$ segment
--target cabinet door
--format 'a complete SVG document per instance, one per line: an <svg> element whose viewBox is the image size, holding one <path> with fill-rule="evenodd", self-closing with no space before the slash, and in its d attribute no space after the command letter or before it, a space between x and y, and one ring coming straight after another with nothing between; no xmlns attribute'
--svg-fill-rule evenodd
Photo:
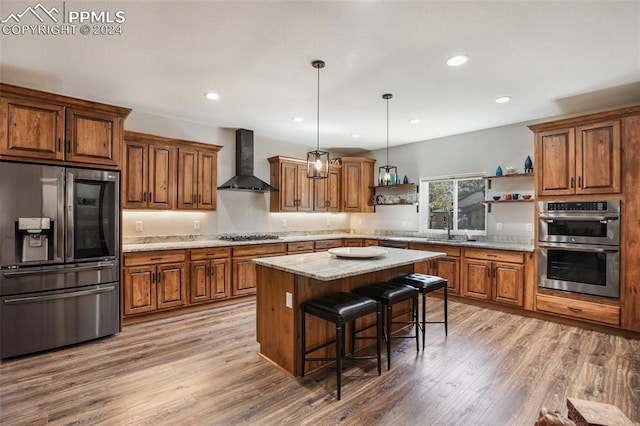
<svg viewBox="0 0 640 426"><path fill-rule="evenodd" d="M621 170L620 166L621 158L621 144L620 121L612 121L581 126L577 127L576 156L576 169L577 181L576 194L597 194L620 193Z"/></svg>
<svg viewBox="0 0 640 426"><path fill-rule="evenodd" d="M197 183L198 187L197 198L197 208L204 210L216 210L217 183L217 168L216 163L217 156L216 152L200 151L198 152Z"/></svg>
<svg viewBox="0 0 640 426"><path fill-rule="evenodd" d="M565 195L575 193L575 128L567 128L558 130L543 132L536 135L536 149L537 167L536 176L539 195Z"/></svg>
<svg viewBox="0 0 640 426"><path fill-rule="evenodd" d="M209 261L191 261L190 278L190 302L195 303L207 301L211 299L209 279Z"/></svg>
<svg viewBox="0 0 640 426"><path fill-rule="evenodd" d="M362 199L363 195L361 188L362 184L362 165L359 163L344 163L342 167L342 180L343 196L344 212L359 212L363 203Z"/></svg>
<svg viewBox="0 0 640 426"><path fill-rule="evenodd" d="M297 207L297 211L303 211L305 212L313 210L313 179L308 178L307 175L306 165L302 164L298 164L296 167L296 189Z"/></svg>
<svg viewBox="0 0 640 426"><path fill-rule="evenodd" d="M233 266L232 270L233 272L232 295L237 296L255 294L257 283L257 276L256 265L251 261L255 256L243 257L233 258Z"/></svg>
<svg viewBox="0 0 640 426"><path fill-rule="evenodd" d="M324 212L328 211L329 201L328 197L329 195L327 190L328 186L328 179L313 179L313 192L314 196L313 211Z"/></svg>
<svg viewBox="0 0 640 426"><path fill-rule="evenodd" d="M435 260L435 266L432 274L448 280L447 286L450 293L457 294L459 293L459 282L460 266L459 268L460 260L457 258L446 257L444 258L439 258Z"/></svg>
<svg viewBox="0 0 640 426"><path fill-rule="evenodd" d="M222 299L230 297L230 259L217 259L211 261L209 269L211 291L210 289L211 299Z"/></svg>
<svg viewBox="0 0 640 426"><path fill-rule="evenodd" d="M175 160L175 148L169 145L159 144L154 144L148 145L148 193L147 197L148 203L148 207L152 208L173 209L175 202L175 194L174 189L176 161Z"/></svg>
<svg viewBox="0 0 640 426"><path fill-rule="evenodd" d="M134 142L127 142L124 146L124 152L125 156L124 160L123 187L123 208L147 208L148 186L148 148L147 144Z"/></svg>
<svg viewBox="0 0 640 426"><path fill-rule="evenodd" d="M180 148L179 150L178 173L178 186L177 190L178 204L178 208L195 209L197 205L197 170L198 154L196 150L191 150Z"/></svg>
<svg viewBox="0 0 640 426"><path fill-rule="evenodd" d="M1 112L0 123L0 154L21 157L63 160L64 118L64 107L58 105L41 102L24 100L5 97L0 97Z"/></svg>
<svg viewBox="0 0 640 426"><path fill-rule="evenodd" d="M314 188L313 192L314 196L313 211L329 212L338 212L340 207L340 190L341 172L339 168L334 167L330 167L329 174L327 179L314 179Z"/></svg>
<svg viewBox="0 0 640 426"><path fill-rule="evenodd" d="M297 211L297 191L296 182L298 170L297 168L297 164L283 162L280 166L280 185L278 194L280 198L280 211L284 212L287 211Z"/></svg>
<svg viewBox="0 0 640 426"><path fill-rule="evenodd" d="M157 266L157 292L158 300L157 305L159 309L181 306L185 304L185 297L186 267L184 263L178 263L174 264L162 264Z"/></svg>
<svg viewBox="0 0 640 426"><path fill-rule="evenodd" d="M465 269L465 296L485 300L489 300L491 296L490 291L491 291L492 273L492 263L487 261L477 260L473 259L469 260L465 259L463 264Z"/></svg>
<svg viewBox="0 0 640 426"><path fill-rule="evenodd" d="M523 299L524 277L524 265L496 262L494 267L495 285L494 300L498 302L519 306L523 306L524 298Z"/></svg>
<svg viewBox="0 0 640 426"><path fill-rule="evenodd" d="M156 269L152 266L136 267L124 268L124 315L131 315L155 311L157 307L156 286Z"/></svg>
<svg viewBox="0 0 640 426"><path fill-rule="evenodd" d="M68 108L66 112L66 125L67 147L66 160L112 166L120 166L120 147L122 139L122 119L118 116L98 111L83 110Z"/></svg>

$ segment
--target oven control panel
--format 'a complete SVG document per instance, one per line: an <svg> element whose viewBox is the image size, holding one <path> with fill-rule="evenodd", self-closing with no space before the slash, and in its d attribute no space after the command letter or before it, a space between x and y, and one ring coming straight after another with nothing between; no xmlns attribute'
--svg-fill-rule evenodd
<svg viewBox="0 0 640 426"><path fill-rule="evenodd" d="M551 202L547 203L547 210L550 211L607 211L607 201L595 201L593 202Z"/></svg>

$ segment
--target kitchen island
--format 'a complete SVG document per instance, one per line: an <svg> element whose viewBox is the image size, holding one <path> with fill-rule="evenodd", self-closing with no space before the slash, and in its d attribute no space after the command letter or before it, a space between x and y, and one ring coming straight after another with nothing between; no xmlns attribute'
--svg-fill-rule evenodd
<svg viewBox="0 0 640 426"><path fill-rule="evenodd" d="M384 248L385 254L378 257L368 258L344 258L325 252L258 258L252 261L257 264L257 340L260 344L260 354L293 376L301 376L300 357L300 306L304 301L332 293L343 291L348 292L355 288L380 281L387 281L396 276L401 274L414 272L414 264L444 257L446 253L389 248ZM307 341L309 346L315 346L333 339L335 335L334 325L309 315L307 319ZM358 322L358 328L376 321L373 315ZM334 348L330 346L322 350L329 356ZM356 349L368 345L366 340L360 342ZM319 366L321 362L309 363L308 368ZM368 344L374 344L372 339Z"/></svg>

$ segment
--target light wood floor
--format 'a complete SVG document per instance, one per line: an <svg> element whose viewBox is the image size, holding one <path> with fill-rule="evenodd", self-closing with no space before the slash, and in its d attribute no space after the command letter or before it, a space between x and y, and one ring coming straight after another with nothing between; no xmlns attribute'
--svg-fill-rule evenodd
<svg viewBox="0 0 640 426"><path fill-rule="evenodd" d="M615 404L632 420L640 423L640 342L462 304L450 302L449 337L445 339L442 325L429 325L426 351L416 354L413 340L395 340L392 370L376 376L374 360L347 363L340 402L335 399L335 373L330 366L299 379L293 379L257 355L258 345L255 341L255 303L247 303L126 327L119 335L57 351L5 361L0 364L0 425L44 424L167 425L335 425L533 425L541 405L566 412L567 396ZM428 307L441 305L440 300L431 300Z"/></svg>

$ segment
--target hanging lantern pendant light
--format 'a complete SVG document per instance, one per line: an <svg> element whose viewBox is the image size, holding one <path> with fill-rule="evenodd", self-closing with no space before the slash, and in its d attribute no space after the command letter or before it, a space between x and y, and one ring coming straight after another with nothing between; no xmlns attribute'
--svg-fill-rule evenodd
<svg viewBox="0 0 640 426"><path fill-rule="evenodd" d="M329 153L326 151L321 151L319 147L319 116L320 100L319 102L320 94L320 69L325 67L325 62L321 60L314 60L311 65L317 69L317 146L316 150L307 153L307 177L314 179L324 179L329 177Z"/></svg>
<svg viewBox="0 0 640 426"><path fill-rule="evenodd" d="M386 122L387 126L386 141L386 165L379 167L379 185L382 186L396 185L397 179L397 167L395 166L389 165L389 100L394 96L388 93L382 95L382 98L386 100Z"/></svg>

